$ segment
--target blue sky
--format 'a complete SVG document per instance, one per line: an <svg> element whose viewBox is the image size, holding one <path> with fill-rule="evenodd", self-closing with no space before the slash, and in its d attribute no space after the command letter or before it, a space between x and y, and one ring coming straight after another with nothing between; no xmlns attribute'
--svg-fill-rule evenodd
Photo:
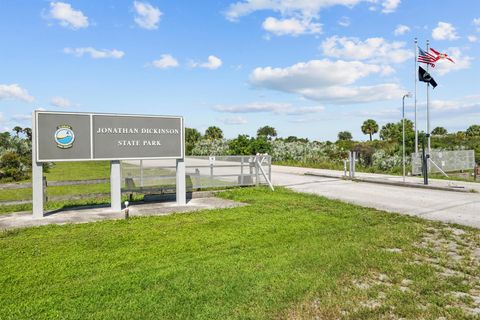
<svg viewBox="0 0 480 320"><path fill-rule="evenodd" d="M220 126L228 138L241 133L254 135L258 126L269 125L275 127L281 137L292 135L321 140L334 140L341 129L351 131L356 139L367 139L360 131L361 122L370 117L382 124L400 119L402 95L414 91L414 38L418 37L420 46L424 48L428 38L432 47L453 57L455 64L443 59L431 72L439 85L431 94L432 127L443 126L452 131L463 130L471 124L480 123L480 87L478 83L480 42L480 3L476 0L463 0L460 4L452 2L400 0L295 0L177 1L72 0L68 1L0 0L0 28L2 48L0 52L0 130L7 130L16 125L30 126L32 110L40 108L48 110L184 115L187 126L203 131L210 125ZM418 84L418 100L419 130L425 130L425 85ZM413 99L407 99L407 116L413 119Z"/></svg>

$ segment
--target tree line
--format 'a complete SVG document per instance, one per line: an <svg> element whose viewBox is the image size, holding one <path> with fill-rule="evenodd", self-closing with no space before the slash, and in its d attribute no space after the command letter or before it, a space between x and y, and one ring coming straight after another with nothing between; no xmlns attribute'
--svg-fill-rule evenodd
<svg viewBox="0 0 480 320"><path fill-rule="evenodd" d="M216 126L209 126L203 134L194 128L185 128L185 137L186 155L251 155L259 153L278 154L282 152L288 154L277 158L292 158L314 159L322 154L325 163L330 161L332 164L338 162L347 151L354 150L359 153L363 165L367 167L380 161L396 161L401 154L402 138L402 122L388 123L379 128L378 123L372 119L366 119L361 126L361 131L369 137L368 141L355 141L350 131L340 131L335 142L321 142L295 136L279 137L275 128L267 125L258 128L255 136L240 134L234 139L225 139L222 129ZM23 180L29 178L31 169L31 148L32 132L30 128L23 128L16 126L9 132L0 132L0 181L6 182ZM480 125L472 125L464 131L449 133L444 127L437 127L432 132L432 148L448 150L467 149L475 149L476 159L480 159ZM414 152L415 136L413 121L405 120L406 150L408 155ZM420 142L425 136L425 132L419 132ZM319 153L310 157L301 155L301 154ZM45 164L45 169L48 170L49 164ZM378 139L373 139L378 134Z"/></svg>

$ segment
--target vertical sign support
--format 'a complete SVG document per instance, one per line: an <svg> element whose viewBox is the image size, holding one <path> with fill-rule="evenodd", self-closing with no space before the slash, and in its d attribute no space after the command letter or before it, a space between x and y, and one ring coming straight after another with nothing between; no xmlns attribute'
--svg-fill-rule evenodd
<svg viewBox="0 0 480 320"><path fill-rule="evenodd" d="M43 207L44 203L44 195L43 172L43 164L38 162L37 163L36 147L37 139L36 126L36 122L35 111L32 118L32 189L33 193L32 197L33 203L33 207L32 209L34 218L42 218L44 215Z"/></svg>
<svg viewBox="0 0 480 320"><path fill-rule="evenodd" d="M186 189L185 168L185 162L184 158L180 159L176 159L176 199L177 205L186 205Z"/></svg>
<svg viewBox="0 0 480 320"><path fill-rule="evenodd" d="M116 212L121 212L121 175L120 160L115 160L110 162L110 182L111 192L110 190L111 196L111 209Z"/></svg>

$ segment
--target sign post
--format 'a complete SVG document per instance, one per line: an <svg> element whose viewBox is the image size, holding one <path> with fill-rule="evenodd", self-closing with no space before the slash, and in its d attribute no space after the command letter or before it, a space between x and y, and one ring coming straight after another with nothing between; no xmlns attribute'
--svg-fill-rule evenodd
<svg viewBox="0 0 480 320"><path fill-rule="evenodd" d="M175 159L177 163L177 203L183 206L186 202L184 147L184 123L182 117L174 116L139 115L54 112L47 111L34 111L32 129L32 177L33 199L33 216L38 217L43 217L43 195L44 189L42 181L42 163L47 162L108 160L111 164L110 176L111 184L111 210L116 211L121 211L121 160Z"/></svg>
<svg viewBox="0 0 480 320"><path fill-rule="evenodd" d="M43 217L44 194L43 175L43 163L37 162L36 151L36 126L35 121L33 121L32 130L32 194L32 201L33 205L32 210L34 218L39 218Z"/></svg>
<svg viewBox="0 0 480 320"><path fill-rule="evenodd" d="M177 159L176 162L176 197L177 205L185 205L186 203L186 189L185 168L185 163L184 159Z"/></svg>
<svg viewBox="0 0 480 320"><path fill-rule="evenodd" d="M112 211L119 212L121 211L121 172L120 161L116 160L110 162L110 179L111 207Z"/></svg>

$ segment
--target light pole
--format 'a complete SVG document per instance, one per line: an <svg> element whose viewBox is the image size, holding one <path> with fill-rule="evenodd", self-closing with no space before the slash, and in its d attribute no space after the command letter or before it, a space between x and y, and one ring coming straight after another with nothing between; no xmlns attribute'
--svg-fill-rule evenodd
<svg viewBox="0 0 480 320"><path fill-rule="evenodd" d="M403 136L402 140L403 150L403 160L402 158L403 164L403 181L405 184L406 168L406 160L405 141L405 98L407 98L411 97L411 94L409 92L402 97L402 136Z"/></svg>

